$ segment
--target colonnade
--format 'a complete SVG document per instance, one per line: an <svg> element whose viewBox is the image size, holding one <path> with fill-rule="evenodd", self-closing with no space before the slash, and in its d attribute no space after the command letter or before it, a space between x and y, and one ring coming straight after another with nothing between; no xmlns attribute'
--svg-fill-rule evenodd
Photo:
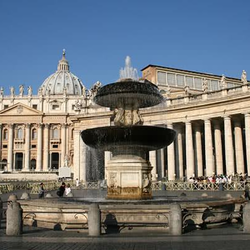
<svg viewBox="0 0 250 250"><path fill-rule="evenodd" d="M152 174L153 181L160 177L167 177L168 180L183 179L184 175L188 179L194 176L210 176L217 174L233 175L239 173L250 175L250 113L231 116L226 115L222 117L207 118L203 120L186 120L185 122L169 123L168 128L172 128L177 132L175 141L164 150L151 151L149 155L149 159L153 167ZM165 158L164 164L160 159Z"/></svg>

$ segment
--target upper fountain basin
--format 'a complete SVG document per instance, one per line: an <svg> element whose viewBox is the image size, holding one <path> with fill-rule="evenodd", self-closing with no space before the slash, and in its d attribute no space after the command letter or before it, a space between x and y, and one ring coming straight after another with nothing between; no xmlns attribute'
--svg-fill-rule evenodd
<svg viewBox="0 0 250 250"><path fill-rule="evenodd" d="M149 151L158 149L163 148L169 145L175 138L176 132L173 130L165 127L147 126L128 126L124 127L114 126L103 127L90 129L87 129L81 132L81 136L85 144L91 147L108 151L112 151L118 148L134 148L134 149L138 148Z"/></svg>
<svg viewBox="0 0 250 250"><path fill-rule="evenodd" d="M123 108L127 109L131 108L135 109L149 107L159 104L163 101L163 97L160 93L156 85L146 80L144 81L135 81L131 79L125 79L120 81L106 85L99 89L96 96L95 96L94 100L97 104L105 107L116 108Z"/></svg>

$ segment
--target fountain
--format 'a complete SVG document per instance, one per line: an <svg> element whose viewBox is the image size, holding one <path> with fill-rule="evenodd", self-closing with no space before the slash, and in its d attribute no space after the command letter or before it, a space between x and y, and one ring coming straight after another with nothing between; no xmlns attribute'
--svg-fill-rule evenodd
<svg viewBox="0 0 250 250"><path fill-rule="evenodd" d="M47 228L66 230L81 230L90 229L89 224L97 226L99 232L101 226L107 234L115 228L116 232L124 231L128 232L135 228L167 231L168 228L174 235L173 226L178 225L178 235L182 230L182 225L186 228L195 226L199 227L210 224L224 223L233 219L239 219L241 207L245 200L241 198L230 198L224 192L223 197L214 197L210 195L208 190L203 190L204 194L195 193L193 198L191 195L170 196L165 191L163 196L152 197L151 165L148 160L148 151L166 147L175 139L175 131L164 127L150 126L143 126L143 120L139 110L141 108L154 106L162 102L163 98L155 85L150 82L138 80L137 73L131 66L129 57L127 57L125 69L121 69L121 79L115 83L104 86L97 93L94 101L98 104L110 108L114 111L113 126L99 127L82 131L82 140L93 149L112 151L113 156L106 166L107 173L107 200L102 197L93 197L93 193L88 197L82 194L82 190L74 190L74 197L68 198L49 197L45 199L20 200L23 211L24 225L34 225ZM93 223L93 214L94 210L99 216L98 224Z"/></svg>
<svg viewBox="0 0 250 250"><path fill-rule="evenodd" d="M138 109L154 106L162 102L163 98L156 85L146 80L138 80L137 70L131 67L131 59L127 56L125 62L125 68L120 70L120 80L100 88L95 97L94 101L99 105L111 108L114 112L114 126L102 127L84 130L81 135L84 142L90 147L107 151L111 151L113 156L106 166L107 176L107 199L152 199L151 176L151 171L152 167L149 161L147 160L149 151L159 149L167 146L172 143L175 137L175 131L165 127L149 126L143 126L143 120Z"/></svg>

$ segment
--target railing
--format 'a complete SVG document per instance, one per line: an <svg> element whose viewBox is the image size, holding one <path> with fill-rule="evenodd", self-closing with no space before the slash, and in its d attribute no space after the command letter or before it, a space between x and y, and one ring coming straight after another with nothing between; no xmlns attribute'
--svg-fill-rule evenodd
<svg viewBox="0 0 250 250"><path fill-rule="evenodd" d="M185 182L163 181L158 181L156 182L152 182L152 190L158 190L181 191L217 191L221 190L230 191L242 191L246 189L247 186L250 190L250 183L243 182L237 181L229 183L195 183ZM35 194L39 193L40 182L13 182L6 184L0 184L0 193L7 193L12 192L16 190L30 190L30 194ZM103 189L107 188L106 183L102 181L96 182L88 182L82 183L76 188L75 182L71 180L72 181L66 181L68 185L68 182L73 188L86 189ZM57 190L61 184L61 182L49 181L44 183L44 190L49 191Z"/></svg>
<svg viewBox="0 0 250 250"><path fill-rule="evenodd" d="M200 183L180 182L174 182L168 181L170 182L157 182L153 183L152 188L154 190L161 190L182 191L217 191L221 190L230 191L242 191L246 189L246 187L250 188L250 183L242 182L222 183Z"/></svg>

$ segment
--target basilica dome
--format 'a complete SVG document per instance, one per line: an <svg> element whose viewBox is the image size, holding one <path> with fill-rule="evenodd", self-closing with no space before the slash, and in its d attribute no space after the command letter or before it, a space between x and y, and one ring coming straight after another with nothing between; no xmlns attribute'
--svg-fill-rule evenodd
<svg viewBox="0 0 250 250"><path fill-rule="evenodd" d="M81 80L76 76L70 72L69 68L69 64L65 57L65 50L63 50L63 54L62 58L59 62L58 64L57 71L51 75L44 81L39 90L40 91L41 91L43 95L60 95L66 93L68 94L66 95L82 95L83 89L86 89L85 88Z"/></svg>

